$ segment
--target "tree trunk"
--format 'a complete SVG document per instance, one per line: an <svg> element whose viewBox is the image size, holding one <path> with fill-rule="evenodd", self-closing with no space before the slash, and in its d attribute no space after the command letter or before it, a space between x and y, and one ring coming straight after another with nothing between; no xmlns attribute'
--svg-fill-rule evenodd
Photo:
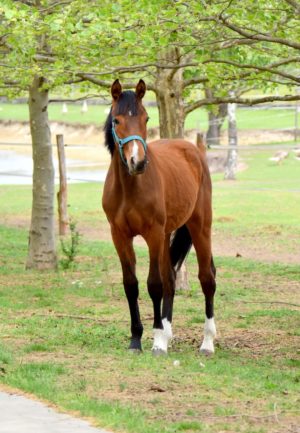
<svg viewBox="0 0 300 433"><path fill-rule="evenodd" d="M41 89L45 79L39 77L35 77L29 90L29 103L30 125L32 140L33 162L33 191L31 225L29 235L29 244L26 268L43 269L55 269L57 266L57 260L55 244L54 217L54 171L50 131L48 119L48 91Z"/></svg>
<svg viewBox="0 0 300 433"><path fill-rule="evenodd" d="M206 141L208 146L213 145L220 145L220 141L221 129L225 119L227 115L227 103L222 103L217 106L217 110L213 112L214 111L208 111L209 123L209 127L206 136ZM207 87L205 89L205 94L206 98L212 98L214 95L213 90Z"/></svg>
<svg viewBox="0 0 300 433"><path fill-rule="evenodd" d="M156 97L159 113L160 138L182 138L184 135L184 123L185 119L183 93L183 70L179 68L177 69L168 69L158 68L155 86L156 92ZM167 65L174 66L180 63L179 49L172 48L160 55L159 61Z"/></svg>
<svg viewBox="0 0 300 433"><path fill-rule="evenodd" d="M237 104L233 103L228 105L228 139L230 148L228 152L227 162L226 163L224 179L227 180L236 180L237 162L237 149L236 149L238 142L237 134L236 119L236 105ZM234 96L233 92L230 96Z"/></svg>
<svg viewBox="0 0 300 433"><path fill-rule="evenodd" d="M213 145L220 145L221 128L227 115L227 104L223 103L218 106L217 112L215 112L209 111L208 115L209 119L209 127L207 132L206 139L208 146Z"/></svg>

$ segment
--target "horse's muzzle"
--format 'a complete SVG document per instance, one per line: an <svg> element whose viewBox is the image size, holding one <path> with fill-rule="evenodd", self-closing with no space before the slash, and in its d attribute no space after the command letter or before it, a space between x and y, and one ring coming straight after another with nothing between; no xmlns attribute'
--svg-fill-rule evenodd
<svg viewBox="0 0 300 433"><path fill-rule="evenodd" d="M132 157L131 163L129 167L129 174L132 175L136 175L144 173L145 170L148 163L148 160L145 158L144 160L136 162L135 164Z"/></svg>

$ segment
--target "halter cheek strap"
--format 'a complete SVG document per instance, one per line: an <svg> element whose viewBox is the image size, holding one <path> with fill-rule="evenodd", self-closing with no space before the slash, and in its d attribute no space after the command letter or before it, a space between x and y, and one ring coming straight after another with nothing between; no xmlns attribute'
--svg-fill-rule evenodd
<svg viewBox="0 0 300 433"><path fill-rule="evenodd" d="M112 133L115 143L118 144L120 156L123 163L127 166L127 162L124 156L123 148L126 143L133 140L137 140L141 142L143 146L146 155L147 151L147 144L143 138L141 136L137 135L133 135L123 138L124 139L119 138L116 132L115 127L114 121L113 119L112 126Z"/></svg>

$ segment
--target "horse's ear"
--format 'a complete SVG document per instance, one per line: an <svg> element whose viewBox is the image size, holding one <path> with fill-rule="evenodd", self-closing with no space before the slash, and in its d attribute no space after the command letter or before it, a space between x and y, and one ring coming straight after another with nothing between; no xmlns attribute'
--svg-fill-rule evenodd
<svg viewBox="0 0 300 433"><path fill-rule="evenodd" d="M136 94L139 99L142 99L144 96L146 92L146 86L145 82L141 79L140 79L136 87Z"/></svg>
<svg viewBox="0 0 300 433"><path fill-rule="evenodd" d="M118 79L116 79L113 83L111 87L111 94L114 100L118 100L122 92L122 87Z"/></svg>

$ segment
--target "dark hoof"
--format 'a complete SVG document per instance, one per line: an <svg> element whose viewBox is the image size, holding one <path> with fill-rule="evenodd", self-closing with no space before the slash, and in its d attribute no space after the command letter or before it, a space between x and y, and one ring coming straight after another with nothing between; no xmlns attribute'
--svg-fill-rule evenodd
<svg viewBox="0 0 300 433"><path fill-rule="evenodd" d="M166 356L167 354L167 352L161 349L152 349L152 352L153 356Z"/></svg>
<svg viewBox="0 0 300 433"><path fill-rule="evenodd" d="M129 348L129 352L135 355L138 355L142 354L142 350L140 349L135 349Z"/></svg>
<svg viewBox="0 0 300 433"><path fill-rule="evenodd" d="M206 349L200 349L200 354L201 354L207 357L210 357L214 355L214 352L210 351Z"/></svg>
<svg viewBox="0 0 300 433"><path fill-rule="evenodd" d="M142 350L141 341L138 339L132 338L129 346L129 350L132 352L142 352Z"/></svg>

